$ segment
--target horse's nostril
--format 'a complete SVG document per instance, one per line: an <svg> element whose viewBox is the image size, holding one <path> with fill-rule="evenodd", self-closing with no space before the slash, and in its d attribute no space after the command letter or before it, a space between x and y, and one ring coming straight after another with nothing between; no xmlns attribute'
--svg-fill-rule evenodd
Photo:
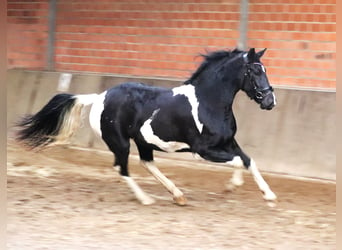
<svg viewBox="0 0 342 250"><path fill-rule="evenodd" d="M275 105L276 104L272 103L266 108L269 110L273 109L273 108Z"/></svg>

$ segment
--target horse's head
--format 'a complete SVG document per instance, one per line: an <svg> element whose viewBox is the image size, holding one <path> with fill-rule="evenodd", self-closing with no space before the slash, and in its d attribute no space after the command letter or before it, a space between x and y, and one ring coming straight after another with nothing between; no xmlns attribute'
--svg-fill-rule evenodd
<svg viewBox="0 0 342 250"><path fill-rule="evenodd" d="M266 50L265 49L256 53L254 48L251 48L249 51L243 54L244 64L243 71L242 90L244 90L250 98L255 100L260 105L261 109L265 109L270 110L276 105L276 99L272 87L269 83L268 78L266 74L266 70L264 66L261 62L260 59Z"/></svg>

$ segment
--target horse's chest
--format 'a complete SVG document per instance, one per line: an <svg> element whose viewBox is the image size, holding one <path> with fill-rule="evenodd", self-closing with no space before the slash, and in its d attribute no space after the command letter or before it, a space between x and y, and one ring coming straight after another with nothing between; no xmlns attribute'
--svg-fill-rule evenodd
<svg viewBox="0 0 342 250"><path fill-rule="evenodd" d="M205 123L202 134L201 133L200 139L199 141L204 144L206 144L210 146L214 146L226 144L230 142L234 137L236 133L236 123L234 117L235 116L227 116L221 115L211 119Z"/></svg>

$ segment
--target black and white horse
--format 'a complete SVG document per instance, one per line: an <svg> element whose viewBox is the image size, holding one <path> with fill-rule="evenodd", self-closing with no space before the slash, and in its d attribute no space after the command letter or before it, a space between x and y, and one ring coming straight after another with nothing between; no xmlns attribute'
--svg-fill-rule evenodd
<svg viewBox="0 0 342 250"><path fill-rule="evenodd" d="M242 174L243 168L249 169L261 191L265 200L271 201L276 199L276 195L270 189L258 170L254 161L243 152L234 138L236 131L236 123L232 109L233 100L238 91L242 90L263 109L270 110L276 105L275 96L267 78L265 68L260 60L266 49L256 53L254 47L248 51L241 51L237 49L230 51L216 51L203 56L204 60L195 73L182 85L171 89L149 86L139 83L130 82L111 88L100 94L77 95L65 94L57 94L35 115L25 117L18 123L19 129L17 139L31 148L42 147L62 142L71 137L73 133L78 127L81 115L81 111L84 106L92 105L89 116L90 124L93 129L104 141L115 156L114 166L142 204L150 204L154 202L153 198L146 194L130 176L128 169L128 158L130 150L130 139L134 140L137 146L142 164L172 195L177 204L183 205L187 202L182 192L168 178L163 175L153 163L153 150L159 150L169 152L191 152L200 156L208 161L219 162L234 166L234 171L229 184L230 188L240 186L244 183Z"/></svg>

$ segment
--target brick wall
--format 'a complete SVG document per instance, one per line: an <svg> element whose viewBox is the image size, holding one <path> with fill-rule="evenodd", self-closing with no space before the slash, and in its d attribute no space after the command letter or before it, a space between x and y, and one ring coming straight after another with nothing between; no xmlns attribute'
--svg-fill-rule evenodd
<svg viewBox="0 0 342 250"><path fill-rule="evenodd" d="M118 1L104 0L95 1L85 0L57 0L56 50L56 71L80 71L155 77L187 78L195 68L200 58L195 56L208 50L236 47L239 34L239 0L216 1L195 0L149 1L125 0ZM249 10L248 45L259 49L268 47L264 60L272 84L277 85L334 89L336 85L335 75L336 43L336 0L250 0ZM8 0L9 62L10 68L19 67L42 68L46 66L45 52L47 32L47 1L19 1Z"/></svg>
<svg viewBox="0 0 342 250"><path fill-rule="evenodd" d="M204 48L232 47L236 45L239 10L238 1L228 1L224 4L214 1L210 4L206 1L187 0L161 1L157 4L153 1L80 1L74 0L72 4L68 1L59 1L58 7L57 36L57 68L63 70L72 70L106 72L135 75L172 77L181 78L187 77L194 68L195 56L200 52L204 52Z"/></svg>
<svg viewBox="0 0 342 250"><path fill-rule="evenodd" d="M7 0L7 12L8 16L7 25L7 46L8 66L11 68L25 68L44 69L46 65L47 32L48 30L48 1L44 0L37 1L31 0L32 1L24 0Z"/></svg>
<svg viewBox="0 0 342 250"><path fill-rule="evenodd" d="M308 87L315 87L336 88L336 0L280 0L276 1L266 0L250 0L249 30L248 34L250 46L269 48L264 60L271 81L279 85L290 85Z"/></svg>

